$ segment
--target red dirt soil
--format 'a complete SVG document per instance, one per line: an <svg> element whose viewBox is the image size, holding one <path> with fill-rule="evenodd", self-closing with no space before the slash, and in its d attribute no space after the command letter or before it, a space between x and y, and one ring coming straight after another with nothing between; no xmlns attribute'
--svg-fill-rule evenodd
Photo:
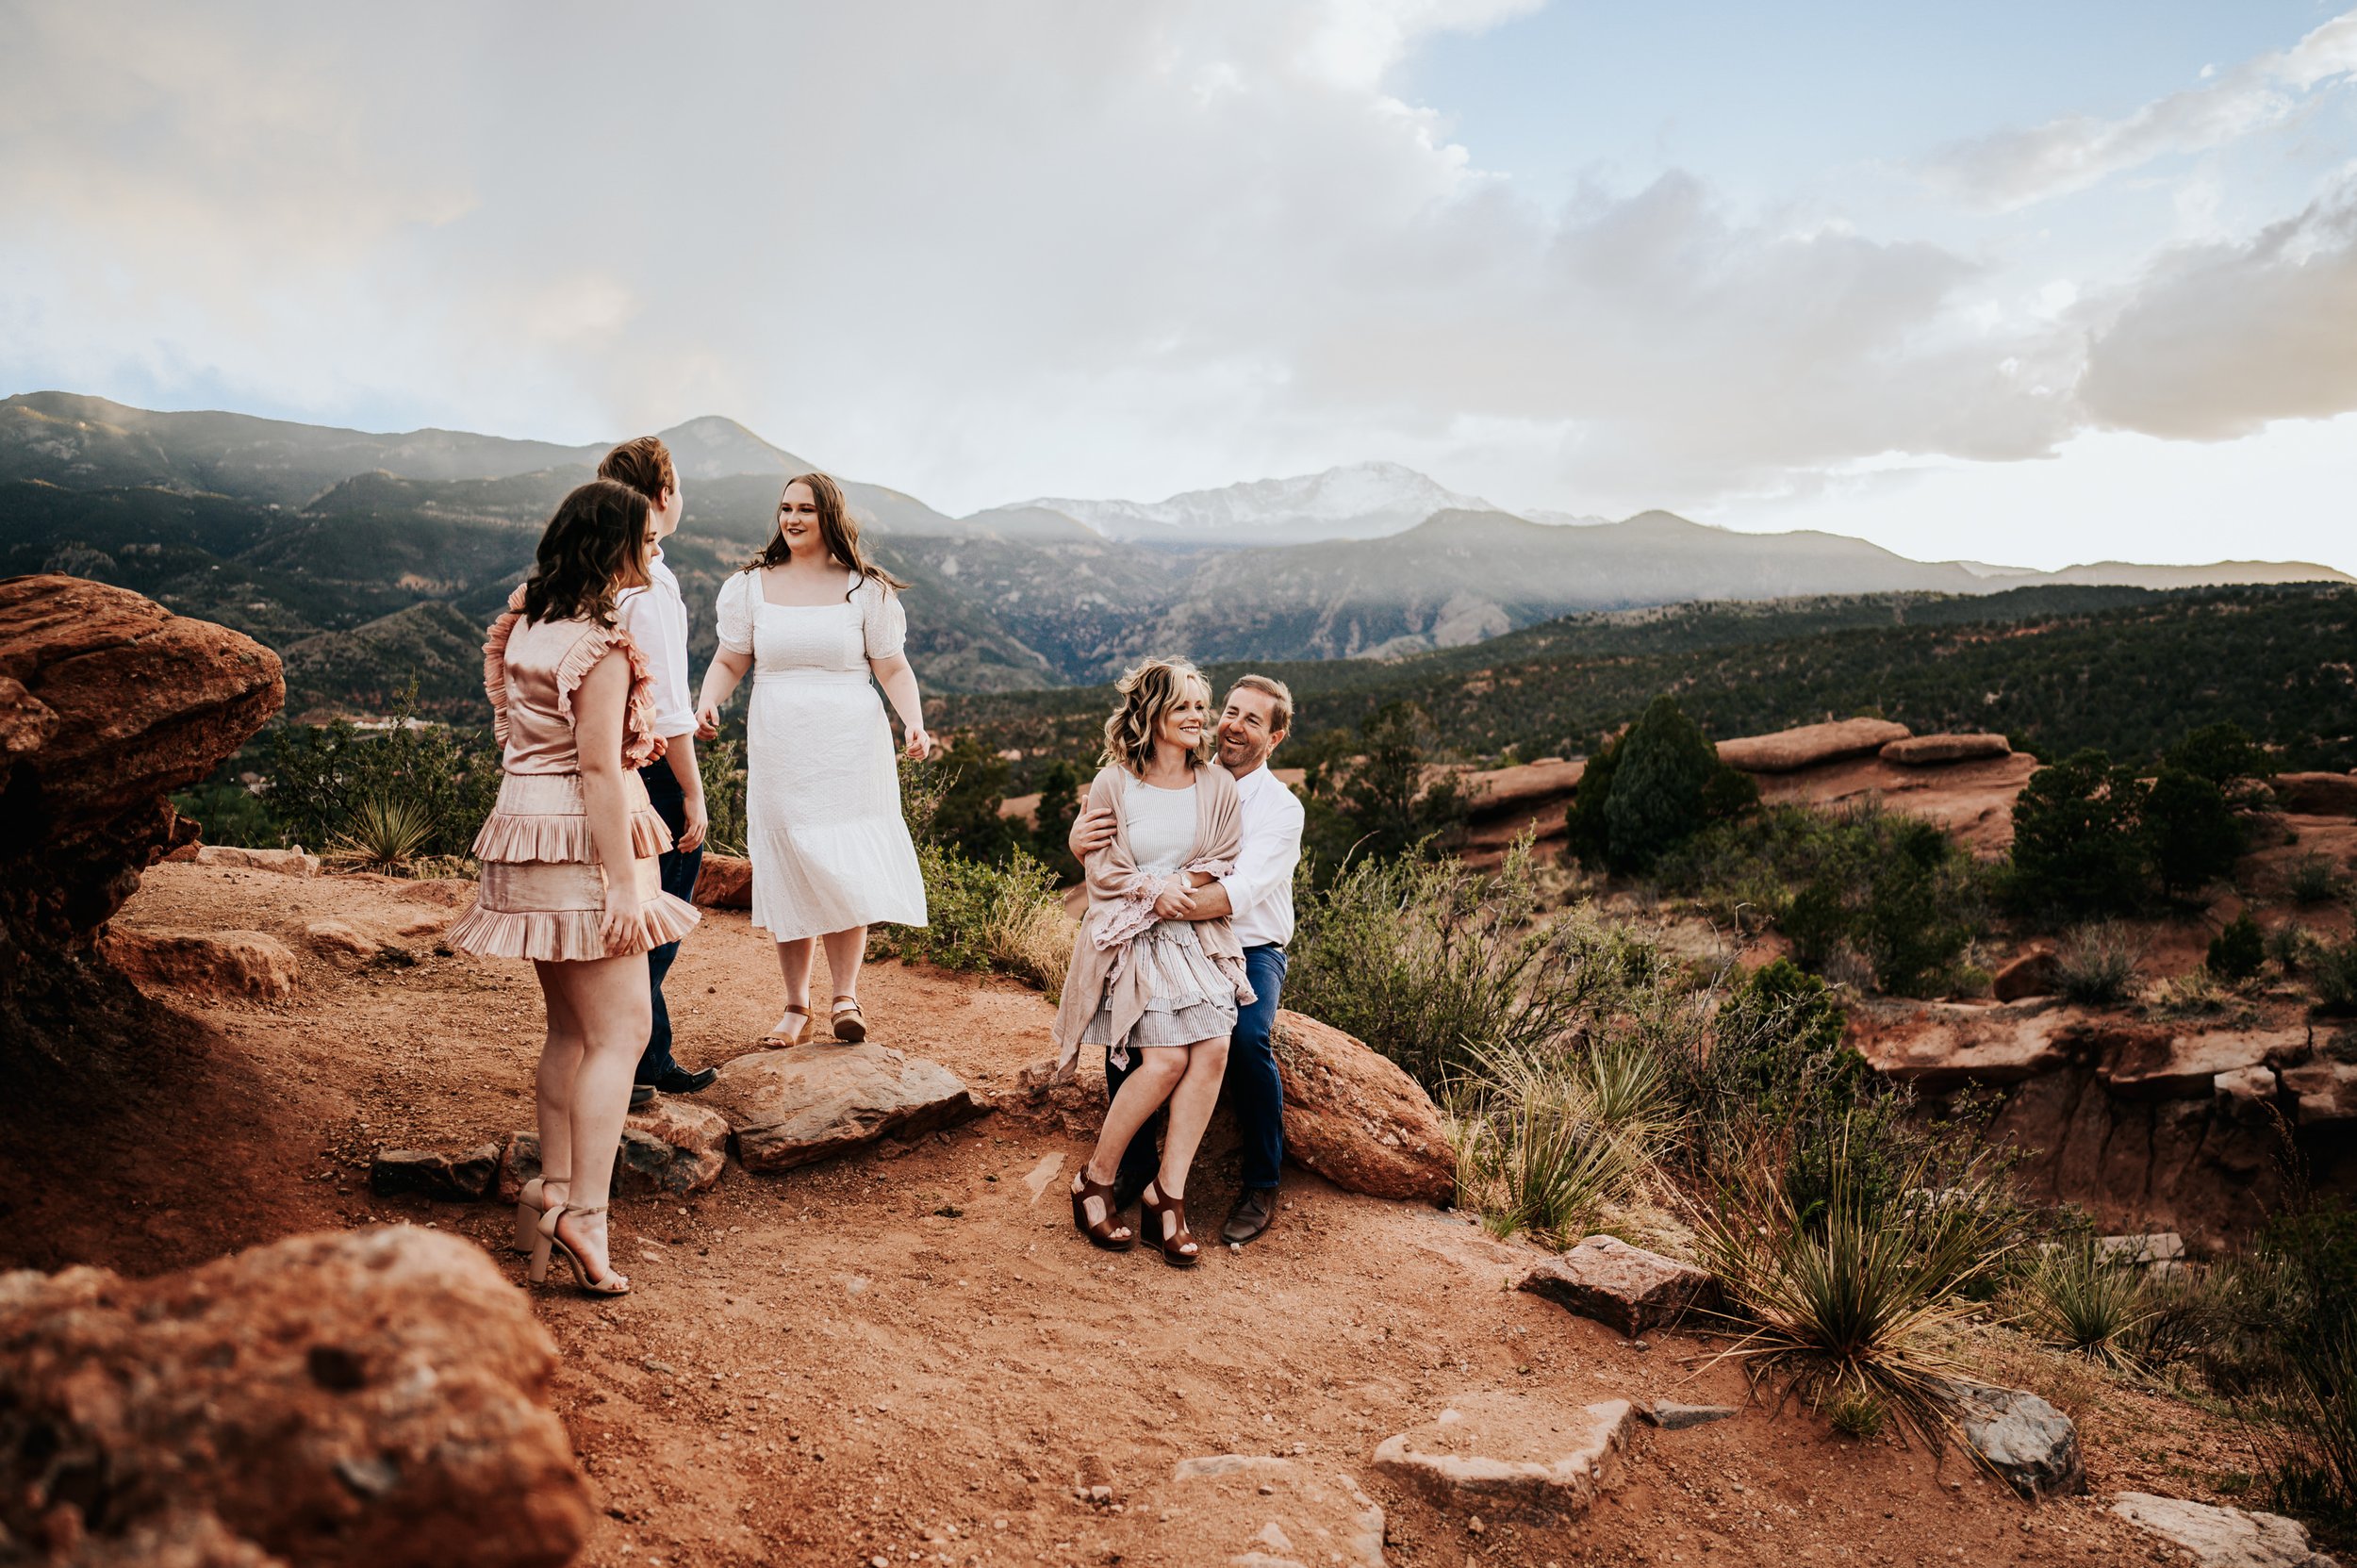
<svg viewBox="0 0 2357 1568"><path fill-rule="evenodd" d="M1465 1393L1506 1390L1569 1407L1615 1396L1743 1403L1743 1379L1691 1335L1665 1335L1646 1349L1508 1286L1537 1255L1446 1213L1371 1200L1291 1172L1278 1226L1248 1250L1213 1249L1194 1272L1093 1249L1072 1232L1063 1188L1086 1145L1055 1123L1003 1111L951 1131L773 1177L730 1168L716 1189L680 1201L618 1204L618 1257L636 1289L608 1303L552 1289L534 1296L565 1358L557 1402L605 1510L584 1561L600 1565L807 1563L1226 1563L1248 1548L1260 1518L1190 1516L1165 1507L1176 1461L1222 1452L1294 1454L1324 1474L1350 1474L1386 1509L1393 1564L2170 1561L2096 1500L2122 1488L2217 1499L2215 1482L2258 1467L2227 1428L2173 1401L2018 1352L2015 1369L2078 1416L2094 1497L2030 1509L1961 1461L1839 1438L1806 1412L1751 1407L1736 1419L1679 1433L1638 1432L1618 1491L1576 1525L1536 1530L1435 1510L1369 1471L1373 1447ZM79 1262L152 1274L299 1230L403 1222L436 1225L499 1249L511 1218L504 1209L371 1198L365 1162L375 1146L460 1146L528 1127L539 1004L527 966L434 954L464 885L343 876L311 881L174 864L156 867L119 919L132 928L272 931L303 953L304 993L285 1008L168 998L184 1020L134 1060L20 1082L0 1113L0 1264L53 1269ZM881 964L862 985L876 1039L945 1063L983 1093L1011 1097L1016 1072L1047 1052L1048 1005L1017 985ZM669 982L682 1059L700 1065L749 1050L780 1004L769 948L740 913L708 912ZM410 948L414 967L329 962L303 947L303 923L324 916ZM1216 1226L1233 1177L1214 1160L1194 1184L1199 1224ZM1075 1499L1085 1457L1112 1478L1113 1507Z"/></svg>

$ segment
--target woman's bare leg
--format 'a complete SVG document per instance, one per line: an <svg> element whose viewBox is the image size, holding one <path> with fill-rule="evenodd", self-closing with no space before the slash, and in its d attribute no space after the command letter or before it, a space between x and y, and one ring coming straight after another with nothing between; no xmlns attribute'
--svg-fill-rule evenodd
<svg viewBox="0 0 2357 1568"><path fill-rule="evenodd" d="M536 1120L539 1136L541 1171L569 1173L572 1169L570 1106L574 1083L584 1052L583 1024L572 1010L570 991L564 982L565 964L535 963L547 1014L546 1034L536 1075ZM544 1180L543 1201L550 1204L566 1200L569 1176L565 1180Z"/></svg>
<svg viewBox="0 0 2357 1568"><path fill-rule="evenodd" d="M831 996L834 999L849 998L855 1000L868 928L861 926L827 934L822 938L831 982Z"/></svg>
<svg viewBox="0 0 2357 1568"><path fill-rule="evenodd" d="M811 973L816 943L811 937L777 942L779 964L786 993L786 1008L801 1008L803 1016L809 1013ZM788 1015L782 1014L777 1032L789 1036L801 1026L798 1023L791 1023Z"/></svg>
<svg viewBox="0 0 2357 1568"><path fill-rule="evenodd" d="M1113 1180L1120 1160L1129 1144L1182 1079L1186 1065L1178 1049L1170 1048L1132 1048L1141 1050L1141 1061L1126 1079L1109 1108L1097 1143L1070 1188L1077 1195L1080 1190L1082 1178L1103 1184ZM1129 1227L1119 1226L1113 1230L1115 1238L1126 1237ZM1094 1223L1107 1216L1096 1213L1093 1202L1090 1216Z"/></svg>
<svg viewBox="0 0 2357 1568"><path fill-rule="evenodd" d="M1182 1198L1190 1167L1214 1110L1224 1076L1228 1051L1228 1039L1206 1040L1186 1048L1184 1072L1169 1095L1169 1116L1162 1159L1155 1183L1164 1197Z"/></svg>
<svg viewBox="0 0 2357 1568"><path fill-rule="evenodd" d="M562 1005L579 1027L580 1051L565 1104L571 1179L564 1197L569 1206L598 1208L607 1203L635 1068L651 1022L645 954L591 961L539 966L546 987L562 994ZM613 1274L604 1214L579 1216L569 1213L559 1221L559 1232L598 1277Z"/></svg>

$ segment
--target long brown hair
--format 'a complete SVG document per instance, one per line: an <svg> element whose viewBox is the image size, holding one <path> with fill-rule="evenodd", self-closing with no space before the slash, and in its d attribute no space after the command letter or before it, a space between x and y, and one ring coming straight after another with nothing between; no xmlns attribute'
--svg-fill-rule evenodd
<svg viewBox="0 0 2357 1568"><path fill-rule="evenodd" d="M586 617L605 628L616 625L615 601L618 590L642 585L648 580L650 504L647 498L625 484L595 478L569 493L549 522L538 544L534 570L524 585L524 614L534 622Z"/></svg>
<svg viewBox="0 0 2357 1568"><path fill-rule="evenodd" d="M822 472L809 472L790 478L780 491L781 508L785 492L798 483L809 487L815 499L822 541L832 556L859 573L863 580L871 578L893 589L904 589L908 585L867 559L861 549L859 529L837 482ZM750 571L787 564L791 552L781 528L775 528L766 547L739 569Z"/></svg>
<svg viewBox="0 0 2357 1568"><path fill-rule="evenodd" d="M1209 706L1211 691L1208 680L1189 661L1148 658L1121 677L1115 685L1123 702L1106 720L1100 765L1117 765L1142 778L1153 756L1156 732L1165 716L1189 695L1200 695L1206 705L1203 737L1190 756L1191 767L1211 761L1213 740Z"/></svg>

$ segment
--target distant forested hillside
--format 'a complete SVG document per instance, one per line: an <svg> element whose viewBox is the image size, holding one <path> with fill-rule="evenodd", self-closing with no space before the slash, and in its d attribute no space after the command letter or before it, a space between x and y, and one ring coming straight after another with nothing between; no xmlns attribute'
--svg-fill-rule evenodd
<svg viewBox="0 0 2357 1568"><path fill-rule="evenodd" d="M1297 734L1353 725L1387 702L1410 700L1426 712L1441 746L1467 760L1584 754L1661 692L1672 692L1709 734L1724 737L1862 713L1882 714L1919 731L1993 730L2047 757L2095 745L2124 758L2148 759L2193 727L2231 719L2280 752L2287 767L2357 767L2357 589L2302 586L2176 590L2067 586L2025 588L1986 597L1900 595L1671 607L1654 611L1570 617L1470 647L1390 662L1262 663L1252 667L1288 681L1304 707ZM1022 781L1047 757L1089 755L1111 692L1099 687L945 698L938 726L976 730L992 749L1023 748ZM1246 665L1215 665L1214 681L1229 680Z"/></svg>

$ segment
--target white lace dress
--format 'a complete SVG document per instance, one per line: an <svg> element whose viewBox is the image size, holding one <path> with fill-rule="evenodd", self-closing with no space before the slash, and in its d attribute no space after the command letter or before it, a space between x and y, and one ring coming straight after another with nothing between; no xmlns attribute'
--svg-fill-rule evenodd
<svg viewBox="0 0 2357 1568"><path fill-rule="evenodd" d="M800 939L878 923L927 924L926 890L901 810L891 730L866 661L901 652L906 620L896 593L874 580L847 576L844 602L813 607L774 605L764 600L758 572L739 572L727 579L717 598L717 634L722 649L753 654L748 720L748 847L752 868L752 920L779 941Z"/></svg>

